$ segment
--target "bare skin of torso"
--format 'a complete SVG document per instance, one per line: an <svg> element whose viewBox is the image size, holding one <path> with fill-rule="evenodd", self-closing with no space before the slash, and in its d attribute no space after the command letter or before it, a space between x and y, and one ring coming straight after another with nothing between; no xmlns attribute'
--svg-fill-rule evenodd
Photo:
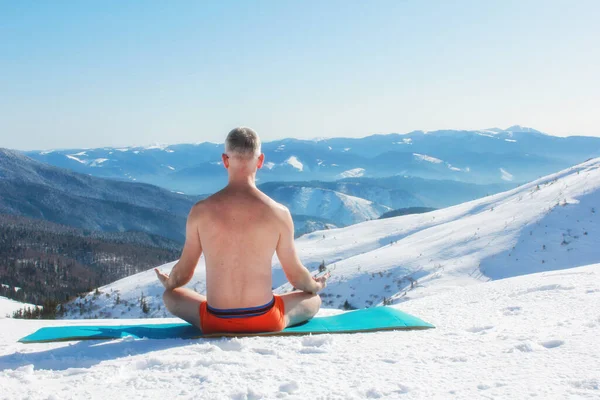
<svg viewBox="0 0 600 400"><path fill-rule="evenodd" d="M316 315L322 302L317 293L325 287L328 274L314 279L296 254L293 223L289 210L262 193L255 185L255 173L264 163L264 154L252 161L240 161L223 154L223 162L229 173L229 183L225 188L193 206L186 223L186 240L180 259L168 275L155 268L158 278L165 288L163 299L168 310L173 314L195 325L200 327L199 305L205 301L212 307L220 309L243 308L261 306L273 299L271 271L272 257L276 253L287 278L297 291L281 295L285 308L284 318L287 327L302 322ZM205 255L207 296L182 287L191 280L202 251Z"/></svg>
<svg viewBox="0 0 600 400"><path fill-rule="evenodd" d="M237 308L262 305L270 301L272 297L271 263L283 225L282 214L287 210L254 187L245 187L227 187L198 204L197 222L198 232L205 256L207 293L208 304L216 308Z"/></svg>

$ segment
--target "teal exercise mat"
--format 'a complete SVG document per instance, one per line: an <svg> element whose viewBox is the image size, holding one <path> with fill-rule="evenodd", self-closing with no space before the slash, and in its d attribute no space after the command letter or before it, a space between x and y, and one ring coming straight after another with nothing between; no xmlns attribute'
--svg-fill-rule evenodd
<svg viewBox="0 0 600 400"><path fill-rule="evenodd" d="M279 332L251 333L247 334L241 333L231 334L221 333L205 335L197 328L187 323L147 324L104 326L62 326L44 327L34 333L19 340L23 343L32 343L64 341L117 339L130 336L136 338L159 339L171 339L176 338L187 339L229 336L239 337L246 336L277 336L334 333L348 333L393 330L409 330L434 328L434 326L418 318L390 307L376 307L352 311L332 316L316 317L302 324L287 328Z"/></svg>

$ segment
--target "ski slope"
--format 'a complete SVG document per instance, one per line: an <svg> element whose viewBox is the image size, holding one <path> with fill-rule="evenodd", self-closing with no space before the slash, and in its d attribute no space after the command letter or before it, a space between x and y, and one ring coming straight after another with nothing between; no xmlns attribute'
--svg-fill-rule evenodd
<svg viewBox="0 0 600 400"><path fill-rule="evenodd" d="M597 344L600 323L600 264L566 270L545 272L450 289L401 304L402 310L421 317L435 324L438 328L425 331L404 331L295 337L259 337L197 340L133 340L128 338L103 342L52 343L25 345L15 342L43 325L128 323L136 321L43 321L3 320L0 334L0 399L99 399L114 398L145 399L370 399L477 399L481 398L508 399L598 399L600 395L600 348ZM320 315L341 311L321 310ZM156 322L174 321L157 318Z"/></svg>
<svg viewBox="0 0 600 400"><path fill-rule="evenodd" d="M315 232L305 235L296 241L301 260L313 271L324 260L332 274L322 295L324 307L340 309L343 305L360 308L386 304L396 304L463 286L483 283L488 281L538 272L565 269L600 262L600 252L597 248L600 236L600 158L592 160L509 191L434 212L370 221L340 229ZM162 286L157 280L153 271L149 270L107 285L68 305L66 318L128 318L169 316L162 306ZM273 285L278 293L292 290L274 256ZM194 277L188 286L200 292L205 292L204 258L201 259ZM142 295L151 310L146 314L142 313L140 303ZM167 273L175 262L160 267Z"/></svg>

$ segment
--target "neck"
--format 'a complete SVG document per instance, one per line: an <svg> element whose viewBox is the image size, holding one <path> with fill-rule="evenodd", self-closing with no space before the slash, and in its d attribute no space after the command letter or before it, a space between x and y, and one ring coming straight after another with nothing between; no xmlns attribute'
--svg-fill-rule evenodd
<svg viewBox="0 0 600 400"><path fill-rule="evenodd" d="M255 174L244 175L240 175L230 174L228 181L228 187L243 188L249 187L256 188L256 184L255 180L256 176Z"/></svg>

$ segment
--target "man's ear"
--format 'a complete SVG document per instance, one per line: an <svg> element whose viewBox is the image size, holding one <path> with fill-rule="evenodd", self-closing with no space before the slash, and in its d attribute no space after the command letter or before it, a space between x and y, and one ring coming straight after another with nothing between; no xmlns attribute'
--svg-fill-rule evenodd
<svg viewBox="0 0 600 400"><path fill-rule="evenodd" d="M222 155L222 159L224 167L227 169L229 168L229 156L227 154L223 153Z"/></svg>
<svg viewBox="0 0 600 400"><path fill-rule="evenodd" d="M258 157L258 161L257 168L260 169L261 169L264 163L264 153L263 153Z"/></svg>

